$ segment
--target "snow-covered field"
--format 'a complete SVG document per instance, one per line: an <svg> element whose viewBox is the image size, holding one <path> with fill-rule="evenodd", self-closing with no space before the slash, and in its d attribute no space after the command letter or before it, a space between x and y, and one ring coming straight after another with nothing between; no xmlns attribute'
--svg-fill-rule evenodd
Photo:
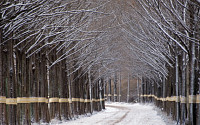
<svg viewBox="0 0 200 125"><path fill-rule="evenodd" d="M93 115L89 116L81 116L77 119L76 120L72 120L61 123L57 122L56 120L51 123L53 125L175 125L175 122L174 122L169 119L170 118L165 116L152 104L144 104L146 105L135 103L137 104L118 103L107 103L106 106L106 110L100 111L102 112L94 113Z"/></svg>

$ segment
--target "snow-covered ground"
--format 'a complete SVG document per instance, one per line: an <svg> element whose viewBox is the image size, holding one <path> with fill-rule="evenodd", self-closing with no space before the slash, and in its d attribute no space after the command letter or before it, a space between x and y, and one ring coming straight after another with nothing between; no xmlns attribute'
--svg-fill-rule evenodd
<svg viewBox="0 0 200 125"><path fill-rule="evenodd" d="M75 120L72 120L61 123L56 122L56 120L51 123L53 125L175 125L175 122L170 120L169 117L164 116L153 104L144 104L146 105L135 103L137 104L118 103L107 103L106 106L106 110L100 111L102 112L94 113L93 115L89 116L79 116L81 117Z"/></svg>

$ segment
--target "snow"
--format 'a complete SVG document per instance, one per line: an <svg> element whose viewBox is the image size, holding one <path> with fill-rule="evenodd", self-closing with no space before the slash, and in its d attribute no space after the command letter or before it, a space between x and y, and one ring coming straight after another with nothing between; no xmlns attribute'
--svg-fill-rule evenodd
<svg viewBox="0 0 200 125"><path fill-rule="evenodd" d="M89 116L83 115L76 119L77 120L72 120L66 121L61 123L61 122L57 120L53 120L51 123L51 125L97 125L175 125L175 122L161 113L161 111L152 104L141 104L137 103L133 104L121 103L107 103L106 106L106 110L104 110L100 112L95 112L93 115Z"/></svg>

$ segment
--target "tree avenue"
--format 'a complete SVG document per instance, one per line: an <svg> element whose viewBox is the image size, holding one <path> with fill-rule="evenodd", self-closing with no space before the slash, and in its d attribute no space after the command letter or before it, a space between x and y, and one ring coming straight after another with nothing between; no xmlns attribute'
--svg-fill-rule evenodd
<svg viewBox="0 0 200 125"><path fill-rule="evenodd" d="M50 123L53 119L64 120L69 120L83 114L91 114L95 111L100 111L105 108L105 100L112 101L123 101L122 88L126 87L126 103L131 101L130 85L131 79L136 79L137 101L144 102L153 102L179 123L193 125L200 124L200 61L200 0L93 0L17 0L1 0L0 3L0 124L17 124ZM127 85L122 84L123 75L127 76Z"/></svg>

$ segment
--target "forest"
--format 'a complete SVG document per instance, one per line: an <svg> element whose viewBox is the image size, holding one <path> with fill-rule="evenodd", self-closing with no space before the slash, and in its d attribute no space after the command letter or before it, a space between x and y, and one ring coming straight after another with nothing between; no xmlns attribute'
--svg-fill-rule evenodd
<svg viewBox="0 0 200 125"><path fill-rule="evenodd" d="M100 111L105 108L105 101L121 101L121 75L124 74L128 75L127 97L127 102L130 102L129 87L130 78L136 80L137 94L137 101L144 103L153 102L165 112L173 117L177 124L184 124L193 125L200 124L200 26L200 0L1 0L0 3L0 125L15 124L50 123L52 119L67 120L77 117L82 114L91 114L95 111ZM115 88L111 94L111 82Z"/></svg>

